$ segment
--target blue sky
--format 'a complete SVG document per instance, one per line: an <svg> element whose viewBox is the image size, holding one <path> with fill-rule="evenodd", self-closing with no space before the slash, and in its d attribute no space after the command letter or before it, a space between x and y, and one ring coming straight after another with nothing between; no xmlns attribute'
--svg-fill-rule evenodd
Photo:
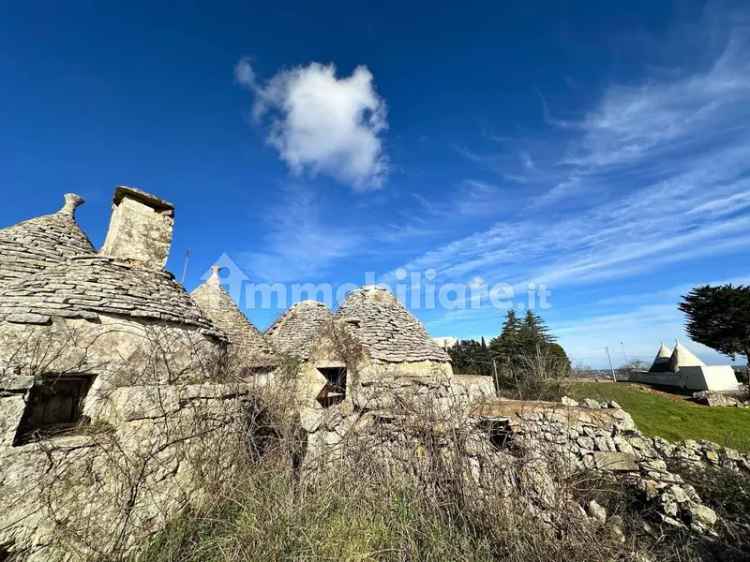
<svg viewBox="0 0 750 562"><path fill-rule="evenodd" d="M88 199L78 218L96 245L104 239L114 185L135 185L176 203L177 221L170 269L181 276L186 251L192 252L185 284L191 289L220 256L228 256L255 282L362 284L368 271L379 281L393 282L405 273L435 273L434 284L478 289L466 306L413 307L434 336L474 337L496 335L505 311L489 302L490 289L500 282L516 291L511 303L522 307L529 282L548 287L550 307L540 311L576 362L602 367L608 345L616 362L652 356L661 340L686 339L676 302L693 285L710 282L750 283L750 10L740 2L647 2L325 3L325 8L307 3L133 3L126 6L103 3L5 3L0 9L0 183L3 197L0 224L7 225L57 208L64 192L75 191ZM279 312L275 307L259 309L245 296L240 301L255 324L264 328ZM699 345L692 345L706 361L727 361Z"/></svg>

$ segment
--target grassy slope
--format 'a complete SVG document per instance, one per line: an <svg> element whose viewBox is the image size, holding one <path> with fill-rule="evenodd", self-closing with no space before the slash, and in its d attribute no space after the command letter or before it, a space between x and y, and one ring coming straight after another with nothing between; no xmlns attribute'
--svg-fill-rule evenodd
<svg viewBox="0 0 750 562"><path fill-rule="evenodd" d="M625 383L573 383L567 393L576 399L589 398L600 400L614 400L630 413L638 427L645 434L651 436L660 436L673 441L687 439L706 440L745 451L750 451L750 409L742 409L731 407L708 407L695 404L678 397L674 399L662 394L649 391L638 386Z"/></svg>

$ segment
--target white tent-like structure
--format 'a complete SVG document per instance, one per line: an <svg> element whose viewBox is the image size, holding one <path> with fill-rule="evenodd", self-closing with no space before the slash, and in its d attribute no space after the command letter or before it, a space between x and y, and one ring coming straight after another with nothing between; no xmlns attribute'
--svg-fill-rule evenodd
<svg viewBox="0 0 750 562"><path fill-rule="evenodd" d="M669 362L670 371L677 372L687 367L706 367L707 365L683 345L677 340L673 351L670 357Z"/></svg>
<svg viewBox="0 0 750 562"><path fill-rule="evenodd" d="M739 387L732 367L728 365L715 365L709 366L677 340L674 347L671 351L662 343L648 372L635 373L629 377L631 381L660 386L669 386L687 390L698 391L703 390L725 392L737 391Z"/></svg>
<svg viewBox="0 0 750 562"><path fill-rule="evenodd" d="M650 369L649 372L664 372L670 370L670 360L672 353L662 342L654 360Z"/></svg>

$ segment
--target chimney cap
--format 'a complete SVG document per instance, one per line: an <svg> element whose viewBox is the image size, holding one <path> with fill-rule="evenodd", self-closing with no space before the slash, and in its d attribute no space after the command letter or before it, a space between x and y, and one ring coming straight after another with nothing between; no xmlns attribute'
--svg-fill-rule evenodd
<svg viewBox="0 0 750 562"><path fill-rule="evenodd" d="M130 198L140 202L152 208L157 212L161 213L166 212L172 217L175 209L174 205L170 202L137 188L126 186L117 186L113 198L113 204L118 205L125 197Z"/></svg>
<svg viewBox="0 0 750 562"><path fill-rule="evenodd" d="M77 194L73 193L66 193L64 196L64 203L63 207L59 211L59 212L67 215L74 216L76 208L80 206L85 203L84 198Z"/></svg>

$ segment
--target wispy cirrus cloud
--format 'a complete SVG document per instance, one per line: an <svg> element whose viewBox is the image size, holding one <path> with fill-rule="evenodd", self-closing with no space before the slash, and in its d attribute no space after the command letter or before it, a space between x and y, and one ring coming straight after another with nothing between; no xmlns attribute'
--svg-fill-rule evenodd
<svg viewBox="0 0 750 562"><path fill-rule="evenodd" d="M750 144L750 132L747 125L750 114L750 26L741 20L728 34L724 46L707 68L691 70L679 69L665 77L661 75L648 76L637 84L614 84L606 89L599 102L578 121L551 121L554 127L578 133L565 144L562 156L549 171L554 185L534 201L536 207L548 206L583 194L617 189L624 175L629 181L644 183L689 167L695 155L718 155L729 149Z"/></svg>
<svg viewBox="0 0 750 562"><path fill-rule="evenodd" d="M393 220L361 223L355 218L349 219L342 217L339 209L331 208L324 203L319 192L309 185L288 185L280 189L278 200L264 208L260 219L264 224L265 236L253 245L264 248L260 251L248 251L238 256L238 260L253 278L274 282L309 281L330 274L333 267L346 259L377 254L396 254L405 241L412 241L426 238L436 233L435 229L428 223L420 224L417 220L405 225L399 218Z"/></svg>
<svg viewBox="0 0 750 562"><path fill-rule="evenodd" d="M477 218L496 214L498 200L502 197L502 191L497 185L476 179L466 179L461 182L446 195L437 200L431 199L417 193L412 194L422 214L433 218L438 217L452 221L460 220L464 218Z"/></svg>
<svg viewBox="0 0 750 562"><path fill-rule="evenodd" d="M523 139L513 142L518 168L528 190L548 185L517 217L426 252L403 266L410 270L436 269L444 280L464 281L467 276L481 274L490 281L514 282L532 280L560 286L586 284L635 275L673 263L750 248L750 233L747 228L750 182L750 29L741 22L727 34L727 41L711 63L705 67L645 77L639 85L612 84L580 120L553 121L553 128L565 128L565 134L557 139L559 159L527 162L523 154ZM556 206L564 201L576 211L556 212Z"/></svg>
<svg viewBox="0 0 750 562"><path fill-rule="evenodd" d="M267 210L263 219L266 224L266 234L262 240L264 251L243 253L240 258L250 275L268 281L281 282L311 279L326 271L332 264L357 252L364 240L363 236L350 228L323 219L323 209L317 196L312 190L297 187L289 187L282 191L283 200Z"/></svg>
<svg viewBox="0 0 750 562"><path fill-rule="evenodd" d="M384 152L382 135L387 128L386 103L376 92L372 73L364 66L358 66L350 76L338 78L334 64L323 65L315 62L279 72L266 82L259 81L249 59L243 59L235 67L235 76L238 82L249 89L254 95L253 113L258 123L269 117L267 140L294 173L325 174L360 191L378 188L382 186L389 169L388 161Z"/></svg>
<svg viewBox="0 0 750 562"><path fill-rule="evenodd" d="M586 115L577 125L583 133L582 138L572 146L563 163L577 166L597 168L622 165L661 156L673 152L691 151L704 145L713 138L720 144L732 141L725 136L728 131L745 129L742 118L750 116L747 101L750 91L749 27L734 30L722 53L706 71L691 73L673 80L648 79L643 83L635 86L615 85L608 89L597 107Z"/></svg>
<svg viewBox="0 0 750 562"><path fill-rule="evenodd" d="M623 294L610 297L596 301L593 305L600 306L607 306L627 304L676 303L693 288L700 285L722 285L726 284L741 285L750 285L750 275L741 275L733 277L721 279L709 278L697 279L691 283L685 283L654 291Z"/></svg>

